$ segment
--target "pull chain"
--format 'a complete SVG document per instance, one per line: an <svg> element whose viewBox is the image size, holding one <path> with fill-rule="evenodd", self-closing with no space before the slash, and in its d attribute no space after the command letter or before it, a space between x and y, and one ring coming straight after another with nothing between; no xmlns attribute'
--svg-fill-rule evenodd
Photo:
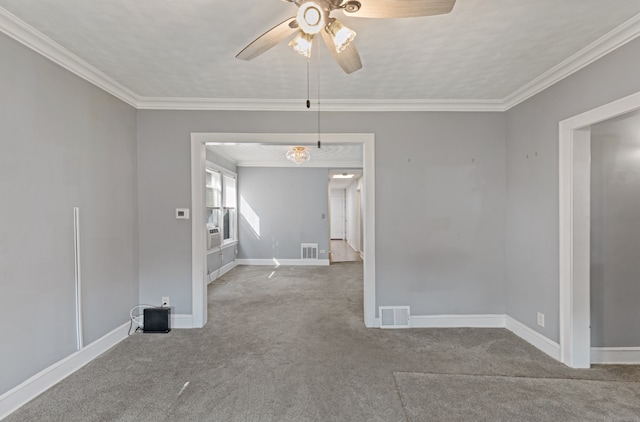
<svg viewBox="0 0 640 422"><path fill-rule="evenodd" d="M311 104L310 99L310 58L307 58L307 96L306 105L307 109L310 109Z"/></svg>
<svg viewBox="0 0 640 422"><path fill-rule="evenodd" d="M318 105L317 110L317 129L318 139L317 146L319 150L321 148L320 131L320 49L318 46L317 51L317 101Z"/></svg>
<svg viewBox="0 0 640 422"><path fill-rule="evenodd" d="M319 150L321 148L320 127L320 50L318 47L317 60L317 133L318 137L317 146ZM307 60L307 93L306 108L310 109L311 105L310 96L310 56Z"/></svg>

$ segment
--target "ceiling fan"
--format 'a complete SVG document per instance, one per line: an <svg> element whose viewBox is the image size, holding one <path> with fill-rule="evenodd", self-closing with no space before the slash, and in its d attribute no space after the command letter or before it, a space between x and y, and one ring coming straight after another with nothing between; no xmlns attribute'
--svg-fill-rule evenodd
<svg viewBox="0 0 640 422"><path fill-rule="evenodd" d="M341 10L348 16L367 18L396 18L429 16L450 13L456 0L283 0L296 4L298 11L297 15L286 20L272 28L245 47L236 57L245 60L250 60L260 55L297 32L297 36L288 44L295 50L310 59L312 43L316 35L320 34L332 56L341 68L348 74L356 71L362 68L361 59L353 41L356 33L329 15L334 10Z"/></svg>

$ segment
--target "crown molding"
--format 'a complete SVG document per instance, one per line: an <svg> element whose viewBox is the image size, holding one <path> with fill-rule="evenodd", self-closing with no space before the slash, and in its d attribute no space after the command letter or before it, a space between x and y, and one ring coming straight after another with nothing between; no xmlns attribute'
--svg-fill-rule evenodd
<svg viewBox="0 0 640 422"><path fill-rule="evenodd" d="M424 100L410 99L372 100L360 99L356 100L330 99L322 99L320 106L321 111L343 112L347 111L366 112L377 111L381 112L424 111L490 112L500 112L504 111L502 100ZM203 98L164 98L144 97L137 104L138 109L159 110L196 110L241 111L308 111L305 105L306 99L287 100L283 99L225 99ZM312 103L312 110L318 105Z"/></svg>
<svg viewBox="0 0 640 422"><path fill-rule="evenodd" d="M0 6L0 31L31 49L80 77L138 109L157 110L255 111L309 111L305 106L305 100L265 99L239 99L144 97L139 95L60 45L15 16ZM320 107L321 111L384 112L435 111L450 112L504 112L526 100L632 40L640 36L640 13L578 52L503 99L479 100L475 99L445 100L398 99L386 100L362 99L354 100L332 99L322 100Z"/></svg>
<svg viewBox="0 0 640 422"><path fill-rule="evenodd" d="M9 12L0 6L0 31L55 63L127 103L135 107L139 98L135 93L65 48Z"/></svg>
<svg viewBox="0 0 640 422"><path fill-rule="evenodd" d="M504 111L506 111L583 68L618 48L640 36L640 14L639 14L609 32L557 65L553 67L543 74L506 97L502 100Z"/></svg>

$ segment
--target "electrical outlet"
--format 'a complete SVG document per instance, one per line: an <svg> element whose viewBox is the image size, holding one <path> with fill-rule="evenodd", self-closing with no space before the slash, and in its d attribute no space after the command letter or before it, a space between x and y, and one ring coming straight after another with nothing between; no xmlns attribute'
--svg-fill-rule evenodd
<svg viewBox="0 0 640 422"><path fill-rule="evenodd" d="M168 297L162 297L162 307L170 307L170 298Z"/></svg>
<svg viewBox="0 0 640 422"><path fill-rule="evenodd" d="M325 254L326 252L326 250L322 249L318 252L321 254Z"/></svg>
<svg viewBox="0 0 640 422"><path fill-rule="evenodd" d="M538 312L537 315L537 322L539 326L543 327L545 326L544 315L543 313Z"/></svg>

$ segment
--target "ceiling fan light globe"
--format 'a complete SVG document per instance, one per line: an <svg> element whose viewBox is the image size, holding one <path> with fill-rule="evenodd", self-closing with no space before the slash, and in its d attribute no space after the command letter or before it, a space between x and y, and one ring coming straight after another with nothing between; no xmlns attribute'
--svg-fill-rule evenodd
<svg viewBox="0 0 640 422"><path fill-rule="evenodd" d="M337 52L340 53L345 50L348 46L355 38L356 32L345 26L339 21L334 19L327 27L328 32L332 38Z"/></svg>
<svg viewBox="0 0 640 422"><path fill-rule="evenodd" d="M299 31L298 35L288 44L295 51L309 59L311 56L312 45L314 36L303 32L304 31Z"/></svg>
<svg viewBox="0 0 640 422"><path fill-rule="evenodd" d="M328 11L316 2L313 1L309 1L304 3L298 8L297 21L300 26L301 30L308 34L317 34L322 30L325 25L328 15Z"/></svg>

